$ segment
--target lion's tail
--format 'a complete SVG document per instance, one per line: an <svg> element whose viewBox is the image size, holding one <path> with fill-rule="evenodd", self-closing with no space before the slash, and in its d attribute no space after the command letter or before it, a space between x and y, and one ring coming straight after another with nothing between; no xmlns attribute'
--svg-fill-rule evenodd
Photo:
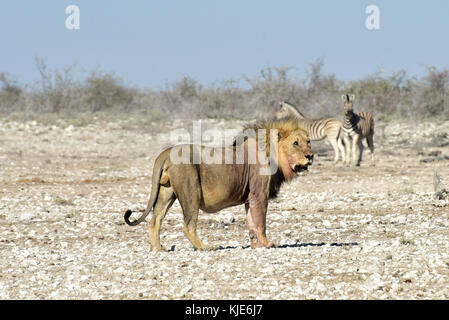
<svg viewBox="0 0 449 320"><path fill-rule="evenodd" d="M127 224L131 226L135 226L139 224L144 221L147 216L153 208L155 204L158 197L160 180L162 172L165 159L159 157L155 162L153 169L152 183L152 187L151 194L147 207L143 214L137 219L133 221L128 220L132 214L132 210L127 210L124 215L124 219Z"/></svg>

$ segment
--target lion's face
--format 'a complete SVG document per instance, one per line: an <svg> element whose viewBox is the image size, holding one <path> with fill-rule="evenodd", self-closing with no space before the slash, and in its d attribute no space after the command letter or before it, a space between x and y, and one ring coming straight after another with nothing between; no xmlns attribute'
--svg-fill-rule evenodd
<svg viewBox="0 0 449 320"><path fill-rule="evenodd" d="M308 170L308 166L312 164L313 160L313 153L311 149L309 137L306 131L301 129L297 129L285 136L281 136L279 143L279 165L286 179L288 180L300 173Z"/></svg>

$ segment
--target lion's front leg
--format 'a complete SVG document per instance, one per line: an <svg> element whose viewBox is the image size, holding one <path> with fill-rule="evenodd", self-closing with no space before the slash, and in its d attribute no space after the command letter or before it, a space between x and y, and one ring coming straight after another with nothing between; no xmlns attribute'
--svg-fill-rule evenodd
<svg viewBox="0 0 449 320"><path fill-rule="evenodd" d="M264 247L270 248L271 247L275 247L275 244L267 239L266 234L266 222L267 204L268 204L266 200L250 200L249 205L244 205L247 212L247 220L249 231L249 235L251 243L251 248ZM249 207L249 212L247 211Z"/></svg>

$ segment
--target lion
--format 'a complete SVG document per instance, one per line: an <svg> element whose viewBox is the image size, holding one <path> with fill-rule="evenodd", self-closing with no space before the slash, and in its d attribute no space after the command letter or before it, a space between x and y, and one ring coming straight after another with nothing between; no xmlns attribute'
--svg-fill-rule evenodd
<svg viewBox="0 0 449 320"><path fill-rule="evenodd" d="M274 243L266 238L266 215L269 200L276 197L282 184L296 177L302 172L306 172L313 161L313 156L307 131L298 125L294 119L281 119L283 120L260 121L244 128L254 130L265 129L267 133L267 141L266 154L270 160L276 162L275 170L267 174L261 175L261 169L267 165L261 162L260 155L255 157L255 161L249 161L251 154L250 144L259 145L263 144L258 136L247 136L242 140L232 146L219 148L212 148L193 144L185 145L178 145L165 150L156 158L153 169L151 194L146 209L136 221L129 221L132 211L128 209L124 216L125 222L132 227L144 221L148 214L153 210L153 215L149 225L151 251L166 251L160 242L160 232L161 224L167 212L177 198L183 211L184 221L183 230L186 236L194 247L199 250L214 250L220 247L204 244L197 235L197 225L199 209L208 213L215 213L226 208L244 204L247 218L251 248L264 247L268 248L275 247ZM212 154L219 151L223 156L227 150L232 152L234 163L210 164L200 163L194 164L191 157L195 150ZM268 138L271 129L277 130L278 135L277 144L277 162L270 154ZM172 159L173 154L177 155L186 150L190 152L190 163L178 163ZM236 163L236 148L243 148L245 156L241 163Z"/></svg>

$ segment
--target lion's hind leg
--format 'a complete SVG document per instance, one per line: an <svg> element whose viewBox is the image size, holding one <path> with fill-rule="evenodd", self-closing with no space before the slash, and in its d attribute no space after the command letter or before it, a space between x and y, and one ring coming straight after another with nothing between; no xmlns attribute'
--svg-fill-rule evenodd
<svg viewBox="0 0 449 320"><path fill-rule="evenodd" d="M182 194L178 194L179 200L183 211L184 221L183 231L186 236L194 247L199 250L214 250L218 248L218 247L211 246L203 243L199 237L197 233L197 226L199 210L201 198L201 189L199 181L190 181L189 185L190 193L184 192Z"/></svg>
<svg viewBox="0 0 449 320"><path fill-rule="evenodd" d="M184 225L183 230L186 236L195 248L199 250L213 250L218 248L212 246L206 245L201 241L197 233L197 231L198 209L196 212L192 211L190 211L184 212Z"/></svg>
<svg viewBox="0 0 449 320"><path fill-rule="evenodd" d="M169 187L160 186L158 198L154 207L153 216L150 222L149 226L151 249L151 251L166 251L164 247L161 246L160 241L160 229L162 221L170 207L171 207L176 199L173 189Z"/></svg>
<svg viewBox="0 0 449 320"><path fill-rule="evenodd" d="M172 186L174 186L175 193L183 212L184 220L183 230L185 235L196 249L201 250L210 250L215 248L206 245L201 241L197 233L197 224L199 211L203 195L198 170L196 166L190 165L183 165L181 166L175 166L171 168L170 175L170 182Z"/></svg>
<svg viewBox="0 0 449 320"><path fill-rule="evenodd" d="M197 225L199 209L199 200L197 203L196 199L191 199L191 201L186 204L180 201L183 210L184 220L184 224L183 229L184 233L189 240L196 249L205 251L210 250L214 250L218 249L218 246L213 246L205 244L202 242L197 233Z"/></svg>

